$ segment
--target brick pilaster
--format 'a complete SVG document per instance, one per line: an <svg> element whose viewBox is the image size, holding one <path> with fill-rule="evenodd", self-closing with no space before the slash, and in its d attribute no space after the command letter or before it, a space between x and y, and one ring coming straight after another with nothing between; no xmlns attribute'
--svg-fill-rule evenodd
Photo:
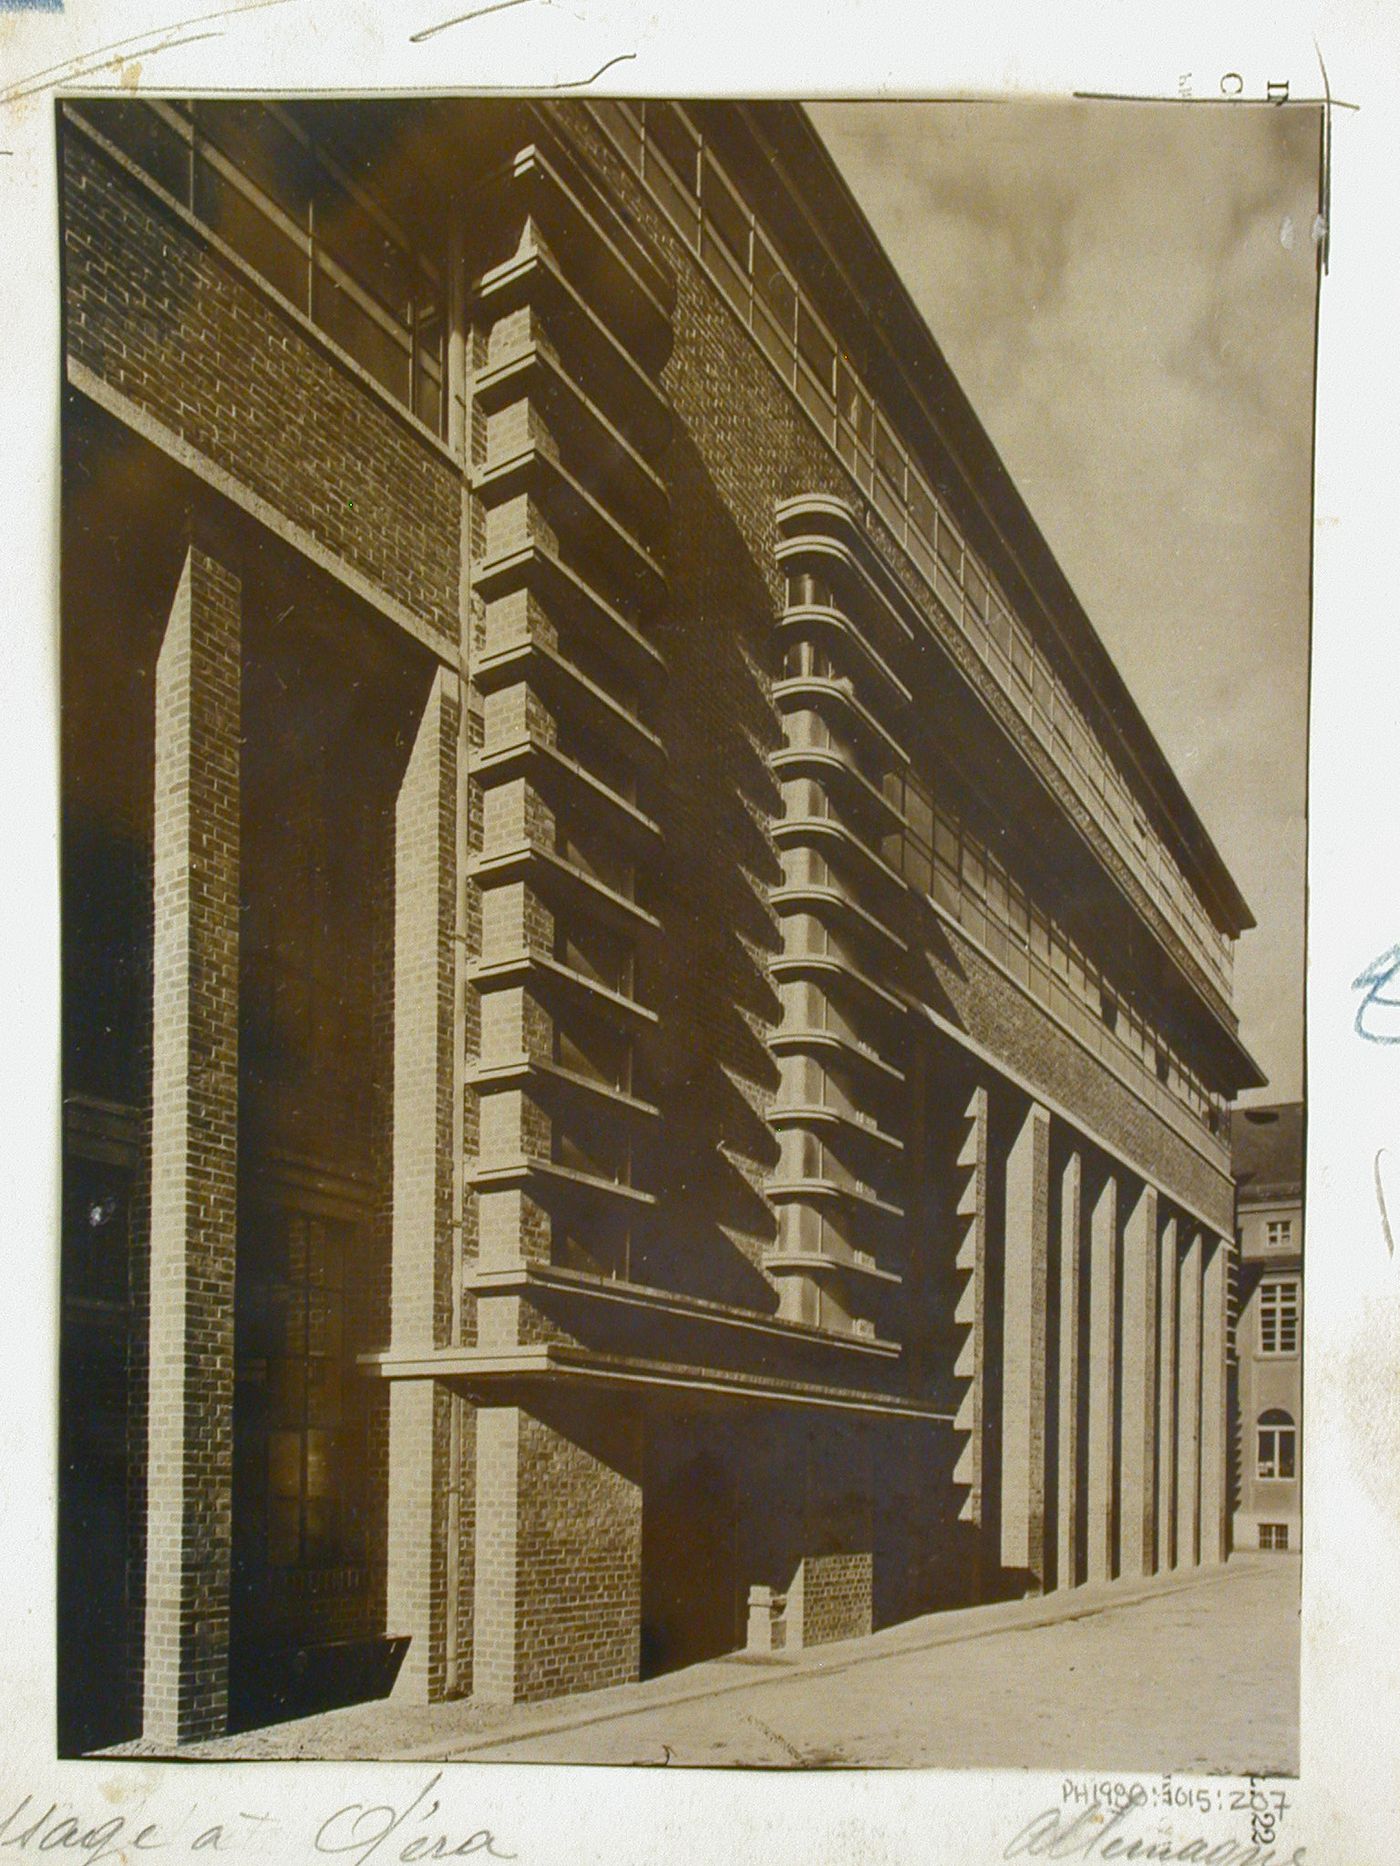
<svg viewBox="0 0 1400 1866"><path fill-rule="evenodd" d="M1202 1263L1203 1239L1199 1229L1193 1229L1180 1264L1178 1311L1177 1396L1177 1491L1176 1562L1180 1567L1195 1566L1199 1560L1201 1417Z"/></svg>
<svg viewBox="0 0 1400 1866"><path fill-rule="evenodd" d="M1228 1545L1226 1359L1229 1243L1223 1238L1213 1239L1203 1270L1201 1353L1200 1562L1219 1563L1226 1559Z"/></svg>
<svg viewBox="0 0 1400 1866"><path fill-rule="evenodd" d="M1027 1573L1034 1592L1045 1585L1047 1273L1048 1269L1050 1115L1042 1106L1031 1104L1008 1153L1005 1176L1005 1235L1002 1348L1001 1561L1003 1568Z"/></svg>
<svg viewBox="0 0 1400 1866"><path fill-rule="evenodd" d="M1123 1232L1121 1491L1121 1572L1125 1575L1148 1575L1156 1570L1157 1313L1158 1301L1158 1194L1152 1186L1143 1186L1126 1217Z"/></svg>
<svg viewBox="0 0 1400 1866"><path fill-rule="evenodd" d="M1092 1582L1110 1579L1114 1573L1116 1428L1115 1407L1117 1341L1115 1324L1118 1242L1118 1181L1110 1169L1098 1190L1090 1216L1090 1299L1088 1359L1087 1534L1086 1578Z"/></svg>
<svg viewBox="0 0 1400 1866"><path fill-rule="evenodd" d="M239 877L240 581L195 543L188 550L157 662L155 712L153 1039L143 1729L149 1738L174 1744L220 1734L227 1720L233 1430L236 1197Z"/></svg>
<svg viewBox="0 0 1400 1866"><path fill-rule="evenodd" d="M1162 1224L1160 1242L1159 1360L1158 1373L1158 1569L1162 1572L1176 1565L1177 1379L1178 1226L1176 1218L1169 1216Z"/></svg>
<svg viewBox="0 0 1400 1866"><path fill-rule="evenodd" d="M1083 1157L1076 1148L1069 1156L1061 1174L1058 1391L1057 1586L1075 1586L1083 1580L1079 1559L1080 1471L1081 1462L1080 1407L1082 1373L1081 1298L1084 1276Z"/></svg>
<svg viewBox="0 0 1400 1866"><path fill-rule="evenodd" d="M422 1351L448 1342L452 1324L453 1062L457 836L458 676L441 668L433 679L399 792L395 815L394 1002L392 1250L390 1283L391 1351ZM445 1685L447 1460L451 1437L448 1395L430 1382L396 1382L390 1396L386 1631L411 1640L394 1692L407 1701L428 1702L441 1696Z"/></svg>

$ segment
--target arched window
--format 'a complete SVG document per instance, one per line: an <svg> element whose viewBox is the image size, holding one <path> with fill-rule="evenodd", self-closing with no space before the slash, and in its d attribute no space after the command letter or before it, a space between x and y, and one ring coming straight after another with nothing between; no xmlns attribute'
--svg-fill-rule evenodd
<svg viewBox="0 0 1400 1866"><path fill-rule="evenodd" d="M1296 1475L1296 1426L1290 1414L1275 1407L1264 1412L1259 1419L1257 1430L1257 1455L1256 1474L1260 1479L1293 1480Z"/></svg>

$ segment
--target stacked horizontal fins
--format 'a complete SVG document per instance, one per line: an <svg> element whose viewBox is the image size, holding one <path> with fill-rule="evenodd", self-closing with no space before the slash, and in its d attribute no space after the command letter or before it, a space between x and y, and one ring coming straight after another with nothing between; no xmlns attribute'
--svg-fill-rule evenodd
<svg viewBox="0 0 1400 1866"><path fill-rule="evenodd" d="M772 825L784 875L769 897L781 925L783 948L771 965L783 1012L770 1040L781 1080L769 1116L780 1155L766 1190L777 1211L777 1236L764 1261L779 1287L780 1314L835 1333L888 1339L893 1333L906 1244L906 1027L907 891L884 846L899 830L899 809L887 794L886 775L906 760L900 736L908 693L892 672L881 642L884 621L821 530L823 506L795 499L780 507L778 555L788 583L780 625L781 661L774 690L784 733L770 760L784 806Z"/></svg>
<svg viewBox="0 0 1400 1866"><path fill-rule="evenodd" d="M482 940L468 973L480 1002L480 1049L471 1075L480 1117L475 1172L482 1270L531 1261L625 1279L650 1206L656 1112L639 1074L638 1043L657 1018L646 997L647 952L659 924L644 892L660 838L653 799L665 753L650 721L664 663L653 638L666 595L667 490L659 466L672 423L658 374L670 347L670 281L562 147L543 137L520 150L482 192L490 260L474 284L471 441L474 509L472 682L483 729L471 759L473 846L468 875L479 895Z"/></svg>

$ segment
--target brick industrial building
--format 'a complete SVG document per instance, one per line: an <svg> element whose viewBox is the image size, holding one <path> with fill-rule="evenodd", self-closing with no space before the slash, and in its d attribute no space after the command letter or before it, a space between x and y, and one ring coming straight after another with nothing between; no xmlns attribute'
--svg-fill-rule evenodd
<svg viewBox="0 0 1400 1866"><path fill-rule="evenodd" d="M1222 1559L1227 1535L1226 1366L1233 1210L1227 1103L1259 1079L1231 1012L1231 949L1250 914L887 258L798 106L434 101L255 105L97 100L60 109L66 378L63 525L65 1124L60 1660L61 1741L74 1749L139 1733L168 1744L341 1697L527 1699L607 1685L742 1646L810 1645L954 1602Z"/></svg>

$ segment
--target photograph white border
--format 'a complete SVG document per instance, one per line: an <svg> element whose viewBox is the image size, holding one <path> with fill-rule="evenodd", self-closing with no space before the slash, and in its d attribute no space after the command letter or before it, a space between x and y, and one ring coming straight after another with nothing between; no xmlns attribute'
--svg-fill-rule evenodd
<svg viewBox="0 0 1400 1866"><path fill-rule="evenodd" d="M0 296L7 616L1 635L5 857L0 922L9 1024L0 1072L6 1315L0 1398L0 1652L0 1844L22 1857L71 1817L74 1843L60 1857L181 1860L199 1850L285 1863L314 1859L319 1825L339 1808L361 1808L332 1832L339 1858L382 1866L418 1834L465 1846L484 1830L520 1861L925 1861L945 1866L1002 1859L1030 1819L1059 1801L1063 1777L1021 1772L742 1773L451 1767L403 1827L374 1836L437 1772L425 1765L54 1763L52 1759L57 1313L57 543L60 352L53 97L57 88L426 90L586 87L663 95L982 95L1020 91L1178 97L1259 99L1286 83L1292 98L1332 96L1328 260L1320 309L1310 789L1308 1063L1307 1505L1304 1550L1302 1770L1273 1860L1364 1866L1391 1860L1400 1771L1400 1649L1392 1624L1400 1591L1400 1273L1392 1243L1400 1222L1400 1047L1359 1035L1357 978L1400 941L1400 698L1388 561L1400 502L1400 273L1394 249L1394 182L1400 171L1400 21L1363 5L1163 8L984 4L944 17L914 0L865 0L840 6L688 0L660 11L624 0L516 0L472 10L448 0L272 0L219 12L189 0L92 0L15 8L0 1L0 191L5 221ZM1222 1815L1199 1824L1209 1847L1249 1837ZM1379 1010L1368 1028L1400 1040L1400 1012ZM1087 1830L1078 1849L1038 1857L1111 1857Z"/></svg>

